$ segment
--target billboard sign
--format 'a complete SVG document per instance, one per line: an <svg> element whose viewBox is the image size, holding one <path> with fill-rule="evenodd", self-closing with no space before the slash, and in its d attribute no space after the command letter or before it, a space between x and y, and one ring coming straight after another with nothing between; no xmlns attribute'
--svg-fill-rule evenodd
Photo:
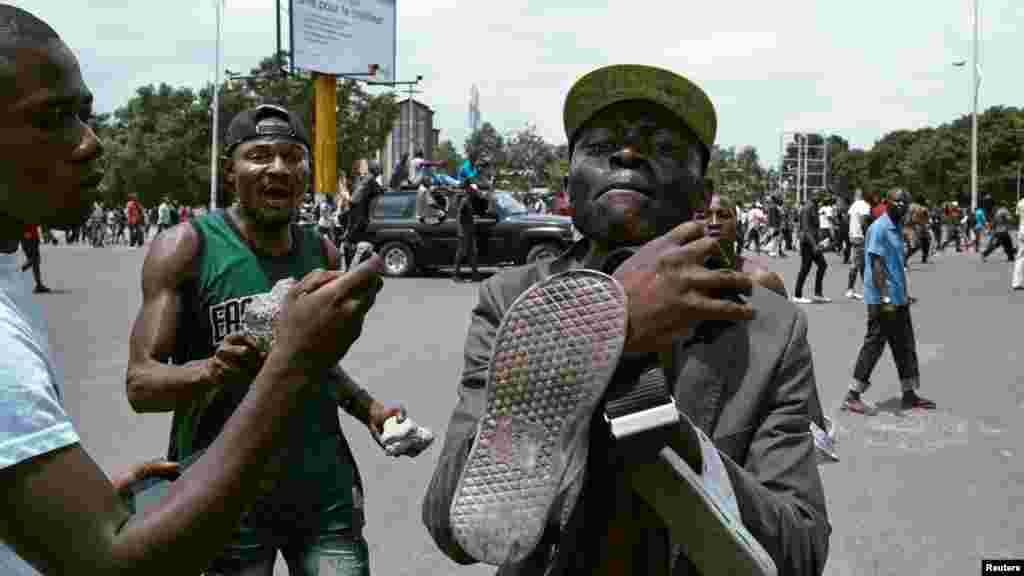
<svg viewBox="0 0 1024 576"><path fill-rule="evenodd" d="M366 74L376 65L376 81L395 82L396 50L396 0L290 0L290 33L294 67L331 75Z"/></svg>

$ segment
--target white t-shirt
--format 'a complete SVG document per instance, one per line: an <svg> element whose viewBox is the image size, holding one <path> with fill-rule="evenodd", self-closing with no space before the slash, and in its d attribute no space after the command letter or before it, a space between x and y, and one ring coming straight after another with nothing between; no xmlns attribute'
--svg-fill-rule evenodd
<svg viewBox="0 0 1024 576"><path fill-rule="evenodd" d="M870 216L871 210L870 205L865 201L861 199L855 201L848 210L849 218L849 237L852 239L864 239L864 231L862 227L862 219L866 216Z"/></svg>
<svg viewBox="0 0 1024 576"><path fill-rule="evenodd" d="M17 254L0 254L0 350L4 350L0 357L0 469L7 468L29 459L79 442L79 437L63 407L61 390L62 374L52 355L48 341L47 327L38 303L34 301L27 277L19 271ZM34 570L14 554L13 550L0 543L0 574L36 574Z"/></svg>
<svg viewBox="0 0 1024 576"><path fill-rule="evenodd" d="M1021 199L1017 204L1016 209L1016 213L1019 223L1019 227L1018 231L1020 235L1024 236L1024 199Z"/></svg>
<svg viewBox="0 0 1024 576"><path fill-rule="evenodd" d="M824 206L819 209L819 228L823 230L831 228L831 206Z"/></svg>

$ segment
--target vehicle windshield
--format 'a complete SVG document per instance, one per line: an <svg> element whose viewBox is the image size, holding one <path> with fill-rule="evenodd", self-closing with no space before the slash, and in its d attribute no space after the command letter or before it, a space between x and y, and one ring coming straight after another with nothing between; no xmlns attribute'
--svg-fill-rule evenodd
<svg viewBox="0 0 1024 576"><path fill-rule="evenodd" d="M528 214L527 208L510 194L506 192L495 192L495 199L499 212L506 216Z"/></svg>

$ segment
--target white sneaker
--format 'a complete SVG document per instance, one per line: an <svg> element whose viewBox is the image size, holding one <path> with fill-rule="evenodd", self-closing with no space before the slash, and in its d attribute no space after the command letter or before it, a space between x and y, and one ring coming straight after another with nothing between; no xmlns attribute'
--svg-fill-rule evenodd
<svg viewBox="0 0 1024 576"><path fill-rule="evenodd" d="M795 297L791 300L795 303L804 304L808 304L812 303L812 300L804 297Z"/></svg>
<svg viewBox="0 0 1024 576"><path fill-rule="evenodd" d="M831 303L832 301L830 298L822 296L814 296L811 300L815 303Z"/></svg>
<svg viewBox="0 0 1024 576"><path fill-rule="evenodd" d="M854 300L859 300L863 299L861 294L854 291L855 290L849 289L851 290L847 290L845 294L846 298Z"/></svg>
<svg viewBox="0 0 1024 576"><path fill-rule="evenodd" d="M830 418L824 417L825 429L823 430L813 422L810 423L810 427L814 441L819 464L840 461L836 448L836 436L834 424Z"/></svg>

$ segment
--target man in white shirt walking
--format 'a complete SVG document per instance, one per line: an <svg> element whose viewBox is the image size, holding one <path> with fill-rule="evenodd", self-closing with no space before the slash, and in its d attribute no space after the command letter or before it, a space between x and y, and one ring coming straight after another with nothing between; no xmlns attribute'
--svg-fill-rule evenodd
<svg viewBox="0 0 1024 576"><path fill-rule="evenodd" d="M1016 214L1018 221L1018 248L1016 252L1011 285L1012 290L1024 290L1024 199L1020 199L1016 206Z"/></svg>
<svg viewBox="0 0 1024 576"><path fill-rule="evenodd" d="M863 297L853 289L859 273L862 282L864 275L865 258L864 245L864 233L866 229L866 223L870 219L871 207L866 200L861 190L857 189L855 193L855 201L848 210L849 219L849 240L853 248L853 261L850 266L848 282L848 287L846 294L846 298L859 300Z"/></svg>

